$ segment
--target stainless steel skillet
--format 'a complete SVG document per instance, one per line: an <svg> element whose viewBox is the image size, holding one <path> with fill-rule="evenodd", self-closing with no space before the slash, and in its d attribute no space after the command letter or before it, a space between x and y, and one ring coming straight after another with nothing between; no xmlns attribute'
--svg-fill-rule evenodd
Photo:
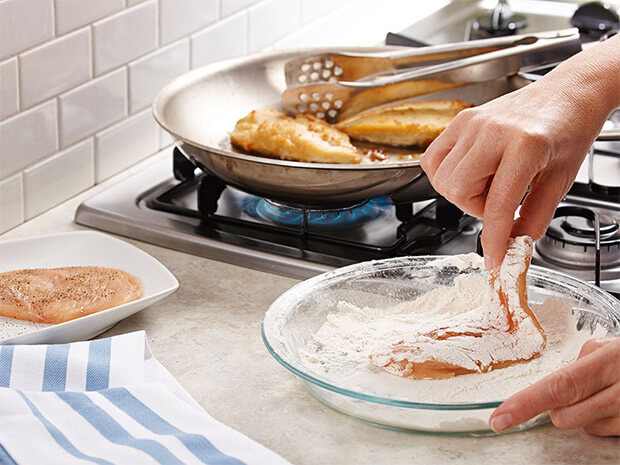
<svg viewBox="0 0 620 465"><path fill-rule="evenodd" d="M191 71L173 80L158 93L153 104L153 113L159 124L175 138L180 149L204 170L244 191L279 201L310 205L337 205L355 202L378 195L391 194L401 200L422 200L436 195L430 186L417 161L352 165L336 164L302 163L240 153L230 146L229 135L237 121L254 109L272 107L280 110L281 93L286 87L284 68L286 62L297 56L335 52L378 52L394 49L385 47L349 48L324 47L262 53L216 63ZM478 105L525 85L528 80L515 76L430 94L418 98L419 100L442 99L459 99Z"/></svg>

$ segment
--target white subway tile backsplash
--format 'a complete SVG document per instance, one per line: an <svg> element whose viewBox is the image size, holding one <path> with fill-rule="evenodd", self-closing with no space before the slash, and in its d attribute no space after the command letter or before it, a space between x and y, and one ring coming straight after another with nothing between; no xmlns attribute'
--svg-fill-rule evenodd
<svg viewBox="0 0 620 465"><path fill-rule="evenodd" d="M340 6L350 2L350 0L301 0L301 17L302 25L317 19Z"/></svg>
<svg viewBox="0 0 620 465"><path fill-rule="evenodd" d="M228 16L232 14L257 2L257 0L221 0L221 16L224 17Z"/></svg>
<svg viewBox="0 0 620 465"><path fill-rule="evenodd" d="M217 8L218 0L160 0L160 12L159 17L161 40L161 44L166 44L185 36L205 26L215 22L217 19Z"/></svg>
<svg viewBox="0 0 620 465"><path fill-rule="evenodd" d="M56 35L60 35L83 26L103 17L118 11L124 8L124 0L55 0L56 26Z"/></svg>
<svg viewBox="0 0 620 465"><path fill-rule="evenodd" d="M373 44L379 42L387 29L400 30L427 10L439 8L449 0L422 3L409 0L392 0L387 8L372 0L0 0L0 233L62 201L93 184L113 175L173 142L173 138L155 123L148 108L157 91L170 80L192 68L259 50L274 50L282 47L342 44Z"/></svg>
<svg viewBox="0 0 620 465"><path fill-rule="evenodd" d="M185 39L160 49L145 57L135 61L129 65L129 104L131 114L150 105L153 99L160 88L175 77L189 70L189 39Z"/></svg>
<svg viewBox="0 0 620 465"><path fill-rule="evenodd" d="M45 211L84 190L94 185L94 167L93 142L92 137L24 171L23 177L24 205L25 218L29 219Z"/></svg>
<svg viewBox="0 0 620 465"><path fill-rule="evenodd" d="M191 37L192 43L192 55L191 60L192 68L198 67L212 62L245 54L247 51L246 47L247 41L247 16L245 12L240 12L213 25L195 34Z"/></svg>
<svg viewBox="0 0 620 465"><path fill-rule="evenodd" d="M0 60L23 51L48 39L53 36L53 10L52 6L53 0L5 0L0 2Z"/></svg>
<svg viewBox="0 0 620 465"><path fill-rule="evenodd" d="M127 73L125 67L92 81L64 94L59 97L60 109L60 138L62 148L66 147L87 136L126 116L127 98Z"/></svg>
<svg viewBox="0 0 620 465"><path fill-rule="evenodd" d="M116 67L124 64L156 48L157 44L157 26L156 22L157 12L157 2L152 0L121 12L115 15L95 23L93 27L94 57L94 64L95 74L99 75Z"/></svg>
<svg viewBox="0 0 620 465"><path fill-rule="evenodd" d="M16 113L19 109L18 94L17 57L0 63L0 120L4 119Z"/></svg>
<svg viewBox="0 0 620 465"><path fill-rule="evenodd" d="M249 51L257 51L267 46L273 42L294 31L300 26L300 4L299 0L264 0L248 9L248 16Z"/></svg>
<svg viewBox="0 0 620 465"><path fill-rule="evenodd" d="M22 192L22 174L19 173L0 182L0 233L4 232L18 225L24 221L23 197Z"/></svg>
<svg viewBox="0 0 620 465"><path fill-rule="evenodd" d="M43 104L21 113L0 123L0 180L23 169L47 155L56 151L58 147L57 134L57 106L55 100Z"/></svg>
<svg viewBox="0 0 620 465"><path fill-rule="evenodd" d="M20 90L22 107L27 108L48 98L88 80L90 76L91 49L90 44L90 29L85 28L76 32L64 36L27 52L20 56Z"/></svg>
<svg viewBox="0 0 620 465"><path fill-rule="evenodd" d="M158 127L152 116L150 109L148 109L96 135L95 140L95 166L96 182L100 182L156 152L159 147Z"/></svg>

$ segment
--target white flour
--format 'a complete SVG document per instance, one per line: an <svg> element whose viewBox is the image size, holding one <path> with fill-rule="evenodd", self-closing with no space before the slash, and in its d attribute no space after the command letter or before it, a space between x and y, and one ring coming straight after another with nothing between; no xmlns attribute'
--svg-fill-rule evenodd
<svg viewBox="0 0 620 465"><path fill-rule="evenodd" d="M459 275L452 286L435 289L410 302L384 308L360 308L345 302L340 302L335 312L329 314L325 322L315 334L313 342L301 352L302 361L308 369L338 385L370 394L402 400L433 403L456 402L485 402L502 400L576 359L581 346L591 335L576 330L569 303L561 299L551 298L533 308L547 336L547 345L539 358L483 373L468 374L441 380L414 380L393 375L374 365L369 356L383 350L396 341L411 339L411 334L419 334L421 329L458 325L472 324L472 312L478 312L492 297L485 272ZM532 323L520 321L517 339L507 334L494 315L483 315L485 332L491 331L494 335L480 345L483 338L470 338L459 343L461 350L448 351L448 357L457 357L452 360L466 365L477 357L491 357L509 359L516 353L523 359L541 344L540 335ZM460 269L481 268L481 258L473 254L434 261L433 266L453 266ZM500 272L500 279L516 281L512 273L519 274L518 266L514 263ZM519 295L504 288L511 308ZM432 350L432 343L424 346L423 355ZM464 354L470 349L477 355L468 359Z"/></svg>

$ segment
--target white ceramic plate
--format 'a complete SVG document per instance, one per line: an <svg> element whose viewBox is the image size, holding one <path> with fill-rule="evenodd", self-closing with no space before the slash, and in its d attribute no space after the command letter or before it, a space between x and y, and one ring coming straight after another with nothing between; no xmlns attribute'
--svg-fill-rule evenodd
<svg viewBox="0 0 620 465"><path fill-rule="evenodd" d="M178 281L167 268L149 254L119 239L95 231L78 231L7 241L0 241L0 272L19 269L38 268L52 268L70 266L101 266L121 269L140 278L144 288L144 295L140 299L96 313L63 323L52 325L38 324L0 317L0 343L25 343L29 344L44 343L62 343L89 339L105 331L121 320L141 310L175 291L179 285Z"/></svg>

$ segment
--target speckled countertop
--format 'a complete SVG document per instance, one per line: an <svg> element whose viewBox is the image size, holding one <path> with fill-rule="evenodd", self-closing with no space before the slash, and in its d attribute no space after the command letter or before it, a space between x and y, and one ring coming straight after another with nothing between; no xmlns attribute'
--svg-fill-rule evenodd
<svg viewBox="0 0 620 465"><path fill-rule="evenodd" d="M306 392L296 378L270 356L261 339L260 327L263 314L274 299L298 281L198 257L140 242L127 240L160 260L179 279L180 287L176 293L123 321L103 335L109 336L141 329L146 330L153 353L190 393L212 416L275 451L296 465L342 464L481 464L620 464L620 439L592 437L581 431L561 431L547 425L525 432L490 438L449 438L402 433L371 427L348 418L320 404ZM0 240L82 229L72 221L75 210L80 202L97 191L152 162L153 158L0 236Z"/></svg>

